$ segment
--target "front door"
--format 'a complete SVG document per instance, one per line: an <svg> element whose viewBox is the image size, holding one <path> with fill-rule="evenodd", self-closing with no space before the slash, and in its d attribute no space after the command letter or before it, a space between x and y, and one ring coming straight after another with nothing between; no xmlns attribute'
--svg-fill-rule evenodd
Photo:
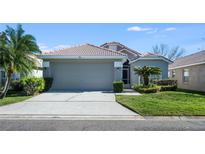
<svg viewBox="0 0 205 154"><path fill-rule="evenodd" d="M123 66L123 81L125 85L125 88L130 88L130 66L128 61L124 63Z"/></svg>

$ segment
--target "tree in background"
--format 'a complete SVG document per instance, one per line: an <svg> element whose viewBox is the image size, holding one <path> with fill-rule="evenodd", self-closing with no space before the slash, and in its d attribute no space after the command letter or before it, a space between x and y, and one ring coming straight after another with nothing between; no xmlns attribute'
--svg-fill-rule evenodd
<svg viewBox="0 0 205 154"><path fill-rule="evenodd" d="M165 44L162 44L158 45L153 46L153 48L152 49L154 54L157 54L165 57L172 61L173 61L180 57L184 54L185 50L181 48L178 46L170 48L169 47L169 46Z"/></svg>
<svg viewBox="0 0 205 154"><path fill-rule="evenodd" d="M137 75L142 76L144 83L142 83L146 86L150 85L149 84L149 76L152 75L160 75L161 71L160 68L156 67L153 67L145 66L143 67L138 67L134 68L135 74L139 74Z"/></svg>
<svg viewBox="0 0 205 154"><path fill-rule="evenodd" d="M4 98L6 95L10 85L12 74L18 72L25 74L27 74L37 67L37 64L33 54L41 52L36 42L36 40L32 35L26 34L21 25L17 25L17 26L16 30L11 27L7 26L6 30L0 34L0 67L1 67L5 70L6 74L6 82L4 86L3 90L0 95L0 98Z"/></svg>

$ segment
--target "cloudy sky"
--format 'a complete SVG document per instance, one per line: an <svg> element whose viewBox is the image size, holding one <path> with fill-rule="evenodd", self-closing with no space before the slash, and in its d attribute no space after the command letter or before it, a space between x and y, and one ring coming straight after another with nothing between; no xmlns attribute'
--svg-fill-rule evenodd
<svg viewBox="0 0 205 154"><path fill-rule="evenodd" d="M205 24L155 24L141 24L135 23L137 24L22 24L26 32L35 36L39 45L42 50L49 50L58 49L81 44L88 43L96 45L100 45L106 42L113 41L117 41L131 48L141 52L148 52L152 51L152 47L157 44L161 44L161 43L169 45L171 47L178 46L186 50L186 55L192 53L205 49ZM0 31L4 30L7 25L14 27L17 25L15 24L0 24Z"/></svg>

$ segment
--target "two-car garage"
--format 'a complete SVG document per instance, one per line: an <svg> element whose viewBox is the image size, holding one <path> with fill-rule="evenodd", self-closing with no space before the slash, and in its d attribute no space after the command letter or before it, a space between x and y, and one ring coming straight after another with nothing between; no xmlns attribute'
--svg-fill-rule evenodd
<svg viewBox="0 0 205 154"><path fill-rule="evenodd" d="M53 78L53 82L52 89L55 90L111 90L112 88L112 83L114 79L114 69L113 62L93 62L87 61L89 62L51 62L51 73Z"/></svg>

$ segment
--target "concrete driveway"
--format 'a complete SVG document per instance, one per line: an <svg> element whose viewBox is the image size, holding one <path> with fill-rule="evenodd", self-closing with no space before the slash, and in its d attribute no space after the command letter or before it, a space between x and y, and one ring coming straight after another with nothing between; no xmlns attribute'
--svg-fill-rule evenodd
<svg viewBox="0 0 205 154"><path fill-rule="evenodd" d="M137 114L127 109L119 104L115 101L115 96L113 93L96 91L94 92L50 92L41 94L23 102L9 105L0 107L0 115L56 115L79 116L85 116L83 115L90 116L137 116Z"/></svg>

